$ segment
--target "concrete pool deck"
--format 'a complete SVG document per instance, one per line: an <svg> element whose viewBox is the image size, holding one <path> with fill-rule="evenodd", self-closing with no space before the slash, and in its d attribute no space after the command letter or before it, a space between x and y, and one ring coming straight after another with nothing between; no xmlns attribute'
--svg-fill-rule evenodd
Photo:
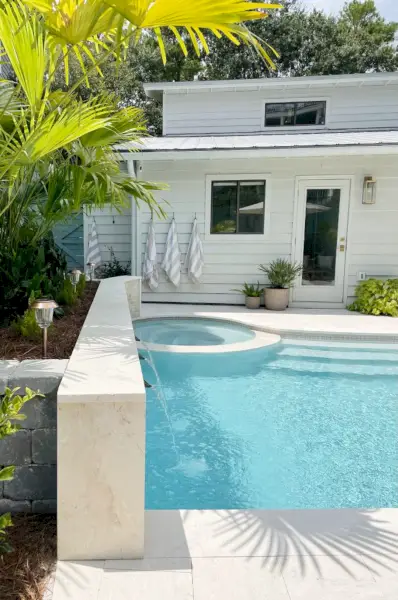
<svg viewBox="0 0 398 600"><path fill-rule="evenodd" d="M224 319L235 321L272 333L280 334L286 337L295 337L304 338L309 336L321 339L331 337L345 341L358 341L398 343L398 318L362 315L343 309L339 310L323 309L288 309L282 312L269 311L262 308L255 310L250 310L242 306L195 305L158 304L144 303L141 307L141 318L178 317L202 317Z"/></svg>
<svg viewBox="0 0 398 600"><path fill-rule="evenodd" d="M136 561L59 562L52 600L178 600L396 600L398 596L398 509L362 510L343 509L339 510L233 511L146 511L145 559Z"/></svg>

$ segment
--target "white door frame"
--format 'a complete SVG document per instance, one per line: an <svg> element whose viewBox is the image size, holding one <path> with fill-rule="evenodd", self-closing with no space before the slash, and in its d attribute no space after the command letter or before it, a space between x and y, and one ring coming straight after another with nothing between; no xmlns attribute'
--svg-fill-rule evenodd
<svg viewBox="0 0 398 600"><path fill-rule="evenodd" d="M339 227L337 245L339 245L339 237L345 237L345 244L344 261L340 268L340 274L341 282L340 287L342 291L341 297L336 300L325 300L320 293L318 299L316 296L316 286L308 286L310 295L310 290L314 291L314 297L306 299L297 298L297 285L302 291L301 280L301 276L296 280L295 287L291 290L290 299L292 305L303 306L325 307L329 306L342 307L346 301L347 287L348 243L348 232L349 220L351 209L351 201L353 190L354 177L345 175L340 176L336 175L326 176L297 176L295 180L295 194L293 224L292 257L292 261L302 262L302 256L303 230L305 223L305 205L301 204L300 194L303 184L307 182L309 189L312 184L315 188L340 187L346 192L346 203L341 214L343 217L342 222L339 218ZM322 290L322 286L318 289Z"/></svg>

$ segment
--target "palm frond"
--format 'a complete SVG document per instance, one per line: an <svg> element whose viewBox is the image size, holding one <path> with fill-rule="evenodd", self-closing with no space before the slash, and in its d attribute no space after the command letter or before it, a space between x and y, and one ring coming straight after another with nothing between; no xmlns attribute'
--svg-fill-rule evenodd
<svg viewBox="0 0 398 600"><path fill-rule="evenodd" d="M94 99L87 102L76 101L65 106L62 110L50 112L38 125L30 128L26 131L20 128L19 135L21 153L17 162L27 164L40 160L59 149L67 146L83 136L100 128L105 128L110 125L109 105L103 100Z"/></svg>
<svg viewBox="0 0 398 600"><path fill-rule="evenodd" d="M42 99L45 86L45 77L49 62L48 34L40 15L28 13L28 9L17 0L11 0L6 4L0 6L0 42L16 75L18 82L22 88L33 114L38 106Z"/></svg>
<svg viewBox="0 0 398 600"><path fill-rule="evenodd" d="M270 65L274 65L270 55L274 50L244 27L244 22L266 18L269 10L281 9L280 3L245 0L199 0L192 2L185 0L56 0L23 0L28 4L43 13L48 27L55 38L71 45L84 44L102 36L108 36L111 40L117 31L116 40L121 40L128 24L132 35L143 29L152 29L158 40L162 58L165 63L166 58L161 29L166 28L173 32L184 54L186 49L177 28L186 29L198 54L201 46L206 52L208 49L204 33L210 33L218 37L224 35L237 44L243 43L254 47Z"/></svg>
<svg viewBox="0 0 398 600"><path fill-rule="evenodd" d="M115 113L109 118L107 126L103 128L99 128L85 135L80 137L80 141L84 147L100 147L109 146L126 142L139 142L142 137L146 135L146 124L143 112L142 110L134 107L128 107L117 110L115 106Z"/></svg>

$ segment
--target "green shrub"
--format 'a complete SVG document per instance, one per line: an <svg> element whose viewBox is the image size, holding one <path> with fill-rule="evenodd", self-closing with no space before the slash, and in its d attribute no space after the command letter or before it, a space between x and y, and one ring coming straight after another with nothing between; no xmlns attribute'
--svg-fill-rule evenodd
<svg viewBox="0 0 398 600"><path fill-rule="evenodd" d="M19 412L25 403L36 397L44 397L39 392L35 392L26 387L24 396L16 395L20 388L11 389L6 387L2 398L0 402L0 440L15 433L20 430L20 425L13 422L23 420L27 417ZM12 549L7 541L6 528L12 525L11 516L8 512L0 516L0 554L11 551ZM0 470L0 482L13 479L15 468L14 466L6 466Z"/></svg>
<svg viewBox="0 0 398 600"><path fill-rule="evenodd" d="M16 334L33 341L40 340L42 335L41 330L37 323L34 310L30 308L25 311L24 315L19 317L11 324L12 329Z"/></svg>
<svg viewBox="0 0 398 600"><path fill-rule="evenodd" d="M398 279L381 280L375 279L369 279L358 284L356 288L356 300L346 308L350 310L372 315L382 315L398 317Z"/></svg>
<svg viewBox="0 0 398 600"><path fill-rule="evenodd" d="M233 289L230 291L235 291L243 294L248 297L260 297L262 293L263 290L258 281L257 285L244 283L242 288L240 289Z"/></svg>
<svg viewBox="0 0 398 600"><path fill-rule="evenodd" d="M74 305L77 300L77 294L71 281L69 278L63 279L63 284L56 297L56 301L58 304L70 307Z"/></svg>
<svg viewBox="0 0 398 600"><path fill-rule="evenodd" d="M26 243L22 242L15 251L6 246L0 247L0 323L9 322L14 318L22 315L28 307L28 300L32 294L35 298L42 297L56 297L57 291L63 286L63 277L67 267L65 255L55 244L52 234L49 234L33 247L29 242L28 233Z"/></svg>
<svg viewBox="0 0 398 600"><path fill-rule="evenodd" d="M268 266L260 265L259 269L267 275L271 287L273 288L284 289L292 287L295 279L302 271L302 265L295 263L291 263L290 261L283 259L279 259L272 261Z"/></svg>
<svg viewBox="0 0 398 600"><path fill-rule="evenodd" d="M115 254L112 248L109 248L111 256L111 261L102 265L96 269L96 276L102 279L131 274L131 264L130 262L125 266L120 263Z"/></svg>
<svg viewBox="0 0 398 600"><path fill-rule="evenodd" d="M76 286L76 292L78 297L80 298L83 296L86 286L86 278L85 274L81 274L80 277L79 281Z"/></svg>

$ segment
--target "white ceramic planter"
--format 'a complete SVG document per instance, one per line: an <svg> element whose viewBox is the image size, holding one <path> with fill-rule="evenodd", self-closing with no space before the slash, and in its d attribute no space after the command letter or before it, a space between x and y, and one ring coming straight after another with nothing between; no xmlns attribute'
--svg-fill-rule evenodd
<svg viewBox="0 0 398 600"><path fill-rule="evenodd" d="M285 310L288 306L289 298L289 289L266 288L264 291L265 295L265 308L269 310L277 311L281 311Z"/></svg>
<svg viewBox="0 0 398 600"><path fill-rule="evenodd" d="M259 297L252 297L246 296L245 299L245 304L248 309L259 309L260 307L260 302L261 298Z"/></svg>

